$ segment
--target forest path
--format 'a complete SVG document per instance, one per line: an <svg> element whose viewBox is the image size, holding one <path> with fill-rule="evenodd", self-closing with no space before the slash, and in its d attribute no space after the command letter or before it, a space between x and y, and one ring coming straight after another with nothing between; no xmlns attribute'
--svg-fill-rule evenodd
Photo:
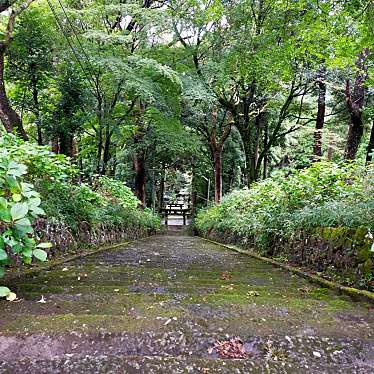
<svg viewBox="0 0 374 374"><path fill-rule="evenodd" d="M12 287L23 300L16 303L0 301L0 373L200 373L302 373L370 373L374 372L373 313L369 305L355 302L309 283L305 280L268 264L234 252L196 237L163 235L151 237L122 247L75 260L17 281ZM239 360L223 359L214 351L208 350L219 340L240 336L248 357ZM46 303L38 302L43 294Z"/></svg>

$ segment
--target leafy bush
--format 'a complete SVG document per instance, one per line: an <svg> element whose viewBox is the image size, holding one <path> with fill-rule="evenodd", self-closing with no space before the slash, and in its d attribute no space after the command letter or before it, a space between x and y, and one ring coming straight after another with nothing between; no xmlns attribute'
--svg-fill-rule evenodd
<svg viewBox="0 0 374 374"><path fill-rule="evenodd" d="M41 248L46 248L50 247L50 243L43 243L37 244L33 237L34 231L32 225L33 220L44 214L44 212L40 207L41 200L33 185L24 182L24 177L27 172L27 167L23 164L17 162L10 158L5 148L0 149L0 278L5 274L4 266L9 264L13 260L19 258L25 263L31 263L33 257L43 261L47 259L47 253ZM14 296L7 287L0 287L0 297L12 298Z"/></svg>
<svg viewBox="0 0 374 374"><path fill-rule="evenodd" d="M24 177L33 182L36 179L42 179L66 181L76 175L78 171L71 163L67 157L61 154L55 154L49 150L49 147L45 146L41 146L28 142L22 140L11 134L6 134L1 136L0 141L0 147L6 155L6 157L27 166L27 175Z"/></svg>
<svg viewBox="0 0 374 374"><path fill-rule="evenodd" d="M113 180L107 177L100 177L95 190L88 185L75 183L74 178L78 172L66 156L53 154L47 147L43 147L19 140L15 135L6 134L0 138L0 277L4 275L5 267L18 258L26 264L30 264L33 257L43 261L47 259L47 253L42 249L51 247L50 243L36 243L32 223L36 218L46 215L47 219L67 224L73 232L77 232L79 224L85 222L91 227L102 225L106 227L128 227L158 229L160 225L160 219L149 211L137 209L139 202L131 190L118 180ZM8 288L0 286L0 297L15 297Z"/></svg>
<svg viewBox="0 0 374 374"><path fill-rule="evenodd" d="M314 163L310 168L295 172L291 175L277 174L273 177L254 184L250 189L237 190L226 196L220 205L200 212L196 220L196 225L199 230L205 233L212 229L222 233L229 231L242 238L246 241L253 240L259 248L266 249L275 235L288 238L300 229L307 230L317 227L332 226L357 227L362 226L372 229L374 225L373 214L374 200L368 190L372 191L374 185L371 170L365 170L353 163L340 165L326 162Z"/></svg>
<svg viewBox="0 0 374 374"><path fill-rule="evenodd" d="M42 207L45 211L48 218L53 218L58 221L67 224L73 231L77 231L79 222L86 222L90 224L94 224L98 222L98 208L105 205L105 201L103 197L85 185L74 185L57 181L56 182L42 181L38 185L38 189L41 193L43 197Z"/></svg>
<svg viewBox="0 0 374 374"><path fill-rule="evenodd" d="M140 202L133 193L129 187L128 187L121 181L102 176L98 180L98 190L104 195L110 198L114 198L118 200L123 207L133 209L137 208L140 204Z"/></svg>

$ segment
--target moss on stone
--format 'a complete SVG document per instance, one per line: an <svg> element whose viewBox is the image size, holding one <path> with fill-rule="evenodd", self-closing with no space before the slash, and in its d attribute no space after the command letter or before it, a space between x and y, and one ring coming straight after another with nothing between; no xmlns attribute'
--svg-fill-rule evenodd
<svg viewBox="0 0 374 374"><path fill-rule="evenodd" d="M373 262L369 257L364 263L362 267L362 272L364 277L367 277L373 274Z"/></svg>

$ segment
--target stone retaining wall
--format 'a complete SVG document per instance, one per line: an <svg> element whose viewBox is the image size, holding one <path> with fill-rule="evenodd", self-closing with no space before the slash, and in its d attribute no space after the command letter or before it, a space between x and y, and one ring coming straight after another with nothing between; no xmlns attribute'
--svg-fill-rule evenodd
<svg viewBox="0 0 374 374"><path fill-rule="evenodd" d="M115 227L103 224L92 228L88 223L80 223L77 232L73 232L69 226L59 223L54 223L44 219L38 219L33 226L37 237L40 241L53 243L53 247L47 251L50 255L62 254L83 247L115 244L122 241L133 240L154 234L155 232L146 228L138 227Z"/></svg>
<svg viewBox="0 0 374 374"><path fill-rule="evenodd" d="M291 239L286 240L274 237L271 245L265 254L266 256L304 266L314 271L332 275L338 275L343 281L346 280L352 285L372 289L374 285L370 280L374 275L374 253L371 249L374 240L368 237L366 229L362 228L355 229L341 228L318 228L312 233L300 232ZM228 232L220 233L212 230L204 236L209 239L228 244L238 245L246 249L256 249L256 239L245 240Z"/></svg>

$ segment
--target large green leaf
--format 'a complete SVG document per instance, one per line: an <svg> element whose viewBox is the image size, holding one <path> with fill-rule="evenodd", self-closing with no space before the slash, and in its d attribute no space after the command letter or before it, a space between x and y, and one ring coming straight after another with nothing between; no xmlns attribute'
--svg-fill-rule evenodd
<svg viewBox="0 0 374 374"><path fill-rule="evenodd" d="M26 174L27 170L27 167L24 165L16 162L12 160L12 161L9 162L8 168L8 172L7 174L11 176L18 177L22 176L22 175Z"/></svg>
<svg viewBox="0 0 374 374"><path fill-rule="evenodd" d="M6 209L8 205L8 203L7 199L3 198L5 197L0 197L0 208L2 208Z"/></svg>
<svg viewBox="0 0 374 374"><path fill-rule="evenodd" d="M52 243L48 242L42 242L44 243L39 243L37 246L37 248L45 248L43 249L51 248L53 246Z"/></svg>
<svg viewBox="0 0 374 374"><path fill-rule="evenodd" d="M38 207L40 205L41 201L42 200L38 197L33 197L35 198L30 198L28 202L28 205L31 210L33 210L33 209Z"/></svg>
<svg viewBox="0 0 374 374"><path fill-rule="evenodd" d="M25 203L17 203L12 207L10 212L13 220L15 221L25 217L27 215L28 211L28 205Z"/></svg>
<svg viewBox="0 0 374 374"><path fill-rule="evenodd" d="M8 256L5 250L1 249L0 250L0 261L5 260L9 257Z"/></svg>
<svg viewBox="0 0 374 374"><path fill-rule="evenodd" d="M9 295L11 291L10 292L9 288L5 287L0 287L0 297L5 297Z"/></svg>
<svg viewBox="0 0 374 374"><path fill-rule="evenodd" d="M10 212L7 208L4 208L0 207L0 221L6 222L7 223L11 222L12 218Z"/></svg>
<svg viewBox="0 0 374 374"><path fill-rule="evenodd" d="M46 261L47 257L47 253L44 250L37 248L33 251L34 258L35 257L41 261Z"/></svg>

